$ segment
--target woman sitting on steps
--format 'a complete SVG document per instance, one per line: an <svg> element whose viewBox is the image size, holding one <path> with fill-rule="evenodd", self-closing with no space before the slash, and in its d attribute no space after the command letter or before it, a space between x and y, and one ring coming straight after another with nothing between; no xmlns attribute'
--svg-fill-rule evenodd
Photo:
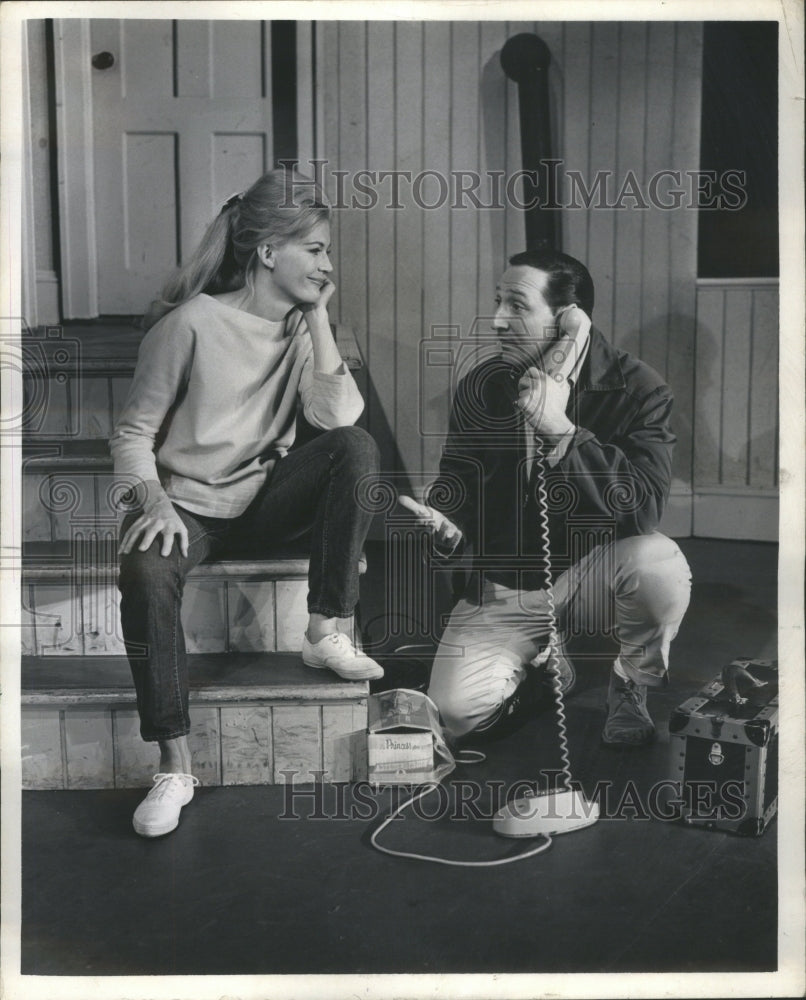
<svg viewBox="0 0 806 1000"><path fill-rule="evenodd" d="M191 569L237 537L247 536L254 552L278 547L311 532L307 631L301 639L303 661L310 667L329 668L346 679L375 679L384 673L378 664L358 651L338 625L353 614L358 597L358 563L372 515L358 503L356 485L377 474L378 454L374 439L353 424L363 410L363 399L339 354L329 324L327 305L334 290L329 257L331 208L322 192L310 181L283 169L266 174L244 193L230 198L208 229L192 259L170 280L149 313L131 390L110 442L117 473L142 482L142 504L122 522L120 550L121 622L136 691L142 738L160 743L160 771L151 790L134 814L134 829L143 836L158 836L173 831L198 782L190 772L187 662L180 613L184 580ZM298 399L308 423L326 432L293 450Z"/></svg>

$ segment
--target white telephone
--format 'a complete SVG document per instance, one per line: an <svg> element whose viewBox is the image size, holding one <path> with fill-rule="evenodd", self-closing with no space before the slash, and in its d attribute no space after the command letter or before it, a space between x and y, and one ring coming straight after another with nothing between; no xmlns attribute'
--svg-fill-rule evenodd
<svg viewBox="0 0 806 1000"><path fill-rule="evenodd" d="M558 325L558 335L548 348L543 367L545 372L559 382L577 375L590 337L591 322L589 317L573 303L560 309L556 314Z"/></svg>

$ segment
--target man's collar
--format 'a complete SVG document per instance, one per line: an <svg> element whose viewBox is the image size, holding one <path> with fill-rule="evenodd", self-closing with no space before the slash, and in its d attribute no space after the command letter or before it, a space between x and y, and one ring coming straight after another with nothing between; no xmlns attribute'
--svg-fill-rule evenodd
<svg viewBox="0 0 806 1000"><path fill-rule="evenodd" d="M616 349L612 347L596 327L591 327L587 357L583 363L581 373L578 380L578 389L598 391L624 388L626 384Z"/></svg>

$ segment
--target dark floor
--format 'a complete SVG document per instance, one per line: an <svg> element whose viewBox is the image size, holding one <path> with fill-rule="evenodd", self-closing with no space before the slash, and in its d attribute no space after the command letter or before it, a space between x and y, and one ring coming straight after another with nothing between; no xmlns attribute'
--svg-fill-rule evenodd
<svg viewBox="0 0 806 1000"><path fill-rule="evenodd" d="M671 684L650 703L659 727L658 743L643 751L607 752L599 743L606 672L592 661L582 665L578 690L567 702L573 773L589 792L600 781L612 782L605 800L611 813L622 803L624 815L556 839L546 854L507 866L477 870L448 868L382 856L368 845L375 805L389 807L391 792L337 799L334 787L323 789L318 819L310 796L291 804L283 787L201 788L174 835L153 842L140 839L131 831L131 813L142 796L141 791L30 792L23 795L23 973L37 975L514 972L696 972L767 971L776 968L776 823L760 838L743 838L639 816L652 784L667 775L668 713L736 656L775 656L776 548L770 545L689 540L682 543L695 575L692 605L673 649ZM435 821L408 816L386 831L383 843L402 849L476 860L520 852L535 843L495 839L485 819L453 819L444 811ZM477 781L489 799L494 780L507 785L558 765L553 717L545 712L508 739L485 748L489 757L483 765L458 767L449 780ZM446 804L435 795L424 811ZM301 819L279 818L296 807ZM363 605L372 613L371 586Z"/></svg>

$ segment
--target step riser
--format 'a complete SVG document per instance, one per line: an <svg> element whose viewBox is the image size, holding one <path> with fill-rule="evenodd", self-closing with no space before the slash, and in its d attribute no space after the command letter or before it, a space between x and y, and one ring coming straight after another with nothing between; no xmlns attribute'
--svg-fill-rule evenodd
<svg viewBox="0 0 806 1000"><path fill-rule="evenodd" d="M258 785L365 780L366 774L366 698L340 704L280 704L255 703L190 705L191 731L189 738L194 773L204 785ZM22 786L26 789L86 789L147 787L159 767L159 752L156 743L144 743L139 734L139 721L135 707L80 707L65 709L25 705L22 711Z"/></svg>
<svg viewBox="0 0 806 1000"><path fill-rule="evenodd" d="M131 374L85 373L79 375L67 376L62 382L53 377L37 383L38 390L43 399L39 414L26 429L26 439L31 440L38 438L60 438L107 439L111 436L115 423L123 408L132 380Z"/></svg>
<svg viewBox="0 0 806 1000"><path fill-rule="evenodd" d="M126 482L120 477L116 477L111 468L69 472L53 471L49 472L23 467L22 487L23 523L23 542L67 542L90 524L102 526L115 533L126 507L121 505L121 494L125 494Z"/></svg>
<svg viewBox="0 0 806 1000"><path fill-rule="evenodd" d="M186 582L183 600L182 616L187 652L192 653L275 651L299 651L308 616L306 580L191 579ZM78 580L73 582L37 582L24 585L21 615L21 650L23 655L40 656L112 655L125 653L119 617L120 594L114 583L90 584ZM342 628L356 641L353 620L342 622Z"/></svg>

